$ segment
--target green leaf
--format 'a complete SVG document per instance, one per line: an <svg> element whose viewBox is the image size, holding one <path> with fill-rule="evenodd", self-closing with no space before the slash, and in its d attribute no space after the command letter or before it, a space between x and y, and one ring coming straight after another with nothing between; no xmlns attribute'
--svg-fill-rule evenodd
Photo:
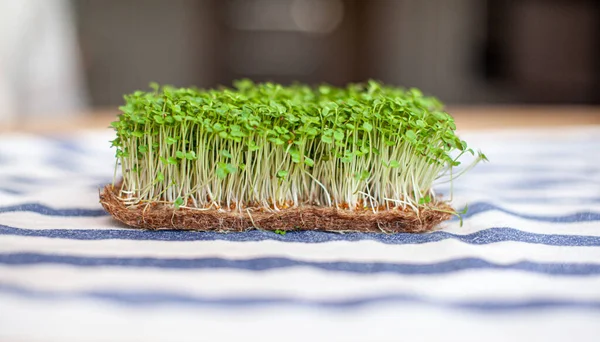
<svg viewBox="0 0 600 342"><path fill-rule="evenodd" d="M459 212L456 213L456 214L459 219L459 226L462 227L463 225L463 215L465 215L468 211L468 204L466 204L464 208Z"/></svg>
<svg viewBox="0 0 600 342"><path fill-rule="evenodd" d="M414 97L422 97L423 95L421 91L419 89L415 88L411 88L410 91Z"/></svg>
<svg viewBox="0 0 600 342"><path fill-rule="evenodd" d="M414 131L412 130L407 130L405 134L406 138L410 141L415 141L416 139L416 135Z"/></svg>
<svg viewBox="0 0 600 342"><path fill-rule="evenodd" d="M174 202L174 207L177 211L184 203L184 201L182 197L178 197Z"/></svg>
<svg viewBox="0 0 600 342"><path fill-rule="evenodd" d="M219 163L219 164L216 170L216 174L219 179L223 179L226 178L229 172L227 170L224 163Z"/></svg>
<svg viewBox="0 0 600 342"><path fill-rule="evenodd" d="M277 138L272 141L277 145L282 145L286 142L285 141L279 138Z"/></svg>
<svg viewBox="0 0 600 342"><path fill-rule="evenodd" d="M121 141L121 140L118 136L117 138L111 141L109 142L111 142L111 146L113 147L117 147L122 146Z"/></svg>
<svg viewBox="0 0 600 342"><path fill-rule="evenodd" d="M362 126L363 129L368 132L371 132L373 127L370 123L366 122L364 122Z"/></svg>
<svg viewBox="0 0 600 342"><path fill-rule="evenodd" d="M190 151L186 153L185 158L188 160L196 160L197 158L195 151Z"/></svg>
<svg viewBox="0 0 600 342"><path fill-rule="evenodd" d="M292 145L289 149L288 152L291 156L296 157L300 157L301 155L301 154L297 146L296 145Z"/></svg>
<svg viewBox="0 0 600 342"><path fill-rule="evenodd" d="M228 150L224 149L220 151L219 154L223 157L228 159L232 158L232 156L231 154Z"/></svg>
<svg viewBox="0 0 600 342"><path fill-rule="evenodd" d="M171 145L177 142L177 139L172 137L167 137L166 140L167 145Z"/></svg>
<svg viewBox="0 0 600 342"><path fill-rule="evenodd" d="M164 174L162 172L158 172L156 177L156 181L160 182L164 181L165 177L164 179Z"/></svg>
<svg viewBox="0 0 600 342"><path fill-rule="evenodd" d="M253 152L251 151L256 151L260 149L261 148L252 141L249 141L253 144L248 144L248 151Z"/></svg>
<svg viewBox="0 0 600 342"><path fill-rule="evenodd" d="M319 133L317 129L313 127L310 127L305 130L305 131L307 135L311 136L315 136Z"/></svg>
<svg viewBox="0 0 600 342"><path fill-rule="evenodd" d="M333 143L333 138L330 136L323 135L322 137L321 135L321 141L323 141L325 143L329 144Z"/></svg>
<svg viewBox="0 0 600 342"><path fill-rule="evenodd" d="M428 194L427 196L423 197L422 196L419 200L419 204L423 205L426 204L430 203L432 199L431 198Z"/></svg>
<svg viewBox="0 0 600 342"><path fill-rule="evenodd" d="M225 166L225 168L228 173L228 174L233 173L238 169L233 165L229 163L228 162Z"/></svg>
<svg viewBox="0 0 600 342"><path fill-rule="evenodd" d="M242 131L241 130L240 126L236 125L235 125L231 127L231 130L230 135L234 137L246 137L247 135L248 134Z"/></svg>
<svg viewBox="0 0 600 342"><path fill-rule="evenodd" d="M333 135L335 140L342 141L344 138L344 133L340 131L335 131Z"/></svg>
<svg viewBox="0 0 600 342"><path fill-rule="evenodd" d="M153 117L155 122L159 124L164 124L165 121L163 117L159 115L154 115Z"/></svg>
<svg viewBox="0 0 600 342"><path fill-rule="evenodd" d="M397 168L400 167L400 163L398 161L394 160L390 160L389 165L389 167L393 168Z"/></svg>
<svg viewBox="0 0 600 342"><path fill-rule="evenodd" d="M281 170L277 172L277 177L281 179L285 178L288 174L288 171L284 170Z"/></svg>
<svg viewBox="0 0 600 342"><path fill-rule="evenodd" d="M478 151L478 158L482 160L482 161L489 162L489 160L485 154L480 151Z"/></svg>
<svg viewBox="0 0 600 342"><path fill-rule="evenodd" d="M305 156L304 159L304 163L309 166L311 167L314 166L314 160L310 158Z"/></svg>
<svg viewBox="0 0 600 342"><path fill-rule="evenodd" d="M346 163L350 163L352 161L353 157L354 156L350 153L345 154L342 158L341 156L340 160L341 162Z"/></svg>
<svg viewBox="0 0 600 342"><path fill-rule="evenodd" d="M326 95L330 93L331 91L331 87L326 85L322 85L318 87L320 93Z"/></svg>
<svg viewBox="0 0 600 342"><path fill-rule="evenodd" d="M226 178L228 173L226 172L224 168L217 168L216 173L216 174L219 179L223 179Z"/></svg>

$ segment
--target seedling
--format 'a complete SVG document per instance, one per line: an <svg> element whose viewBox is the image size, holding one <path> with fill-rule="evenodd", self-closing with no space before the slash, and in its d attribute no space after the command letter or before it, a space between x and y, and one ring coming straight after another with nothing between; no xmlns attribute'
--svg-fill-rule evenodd
<svg viewBox="0 0 600 342"><path fill-rule="evenodd" d="M115 182L101 193L104 207L118 219L130 225L145 228L171 228L228 231L257 228L283 231L296 228L342 231L426 231L456 212L435 194L432 184L441 177L453 181L457 174L452 170L460 164L459 159L465 153L476 155L473 165L486 157L473 151L455 134L455 123L436 98L424 96L418 89L405 90L370 81L366 84L351 84L344 88L323 85L315 87L297 84L288 87L272 83L256 84L248 80L240 80L231 89L207 90L151 85L152 91L137 91L126 96L118 120L112 123L117 135L111 144L116 148ZM120 165L122 180L116 177Z"/></svg>

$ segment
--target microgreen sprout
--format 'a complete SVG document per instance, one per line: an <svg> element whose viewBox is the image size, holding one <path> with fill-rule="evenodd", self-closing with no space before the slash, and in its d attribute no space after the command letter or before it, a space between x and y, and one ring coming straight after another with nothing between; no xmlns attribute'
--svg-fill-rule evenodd
<svg viewBox="0 0 600 342"><path fill-rule="evenodd" d="M315 88L298 84L286 87L271 83L256 84L246 79L235 82L235 87L210 90L151 85L152 91L137 91L126 96L118 120L112 123L118 137L112 141L123 178L119 196L126 205L156 202L169 204L176 209L239 211L254 210L278 211L294 207L313 205L356 211L366 210L375 212L397 208L418 212L420 208L433 206L436 200L432 187L436 179L446 175L452 181L457 175L452 170L461 163L457 160L465 153L476 155L474 164L486 157L475 152L456 136L454 120L435 98L425 96L417 89L405 90L370 81L366 84L351 84L344 88L322 85Z"/></svg>

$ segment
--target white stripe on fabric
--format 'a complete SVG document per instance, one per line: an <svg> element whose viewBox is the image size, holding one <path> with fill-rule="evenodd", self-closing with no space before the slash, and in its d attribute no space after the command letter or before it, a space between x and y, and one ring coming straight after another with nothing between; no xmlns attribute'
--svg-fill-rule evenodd
<svg viewBox="0 0 600 342"><path fill-rule="evenodd" d="M269 298L274 297L319 300L340 300L393 294L414 295L434 303L438 301L525 301L533 299L600 301L600 276L584 277L556 277L512 271L471 270L444 275L351 274L322 271L301 267L257 272L224 270L172 270L140 269L136 270L105 267L91 269L63 266L48 265L13 268L0 265L1 284L19 286L27 289L67 292L106 290L121 291L125 293L152 291L221 298L232 296Z"/></svg>
<svg viewBox="0 0 600 342"><path fill-rule="evenodd" d="M411 304L399 307L394 304L373 306L353 311L344 310L326 311L319 309L303 309L272 307L234 310L207 308L197 309L184 306L164 306L140 309L104 304L91 301L48 301L47 305L41 306L34 301L24 300L0 296L0 302L5 303L7 310L0 311L0 337L6 340L21 338L26 330L29 342L97 341L116 340L126 342L144 341L148 342L177 340L182 342L204 340L215 341L262 340L302 342L320 337L329 337L333 340L356 341L395 341L406 339L413 341L438 341L442 339L459 339L466 342L480 342L484 336L486 342L525 341L567 341L596 342L599 330L600 312L584 312L567 309L536 312L534 316L530 311L506 315L465 312Z"/></svg>
<svg viewBox="0 0 600 342"><path fill-rule="evenodd" d="M420 244L399 245L387 244L369 240L355 241L336 241L313 244L273 241L251 241L241 242L212 240L206 241L154 241L132 240L76 240L37 238L17 236L0 236L0 253L36 253L100 257L144 257L167 258L191 258L214 257L241 259L268 257L285 257L297 260L318 261L393 262L428 263L467 257L481 258L496 263L512 263L525 260L529 261L557 263L563 262L600 263L600 247L570 247L512 242L500 242L487 245L468 245L456 240L445 240Z"/></svg>

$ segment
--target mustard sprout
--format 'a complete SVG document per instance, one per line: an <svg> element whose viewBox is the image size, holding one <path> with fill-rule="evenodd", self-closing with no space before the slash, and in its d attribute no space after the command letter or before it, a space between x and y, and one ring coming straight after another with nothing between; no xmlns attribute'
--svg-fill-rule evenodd
<svg viewBox="0 0 600 342"><path fill-rule="evenodd" d="M437 178L446 175L453 179L452 169L459 165L458 158L465 153L475 154L455 133L455 122L435 98L423 96L418 89L405 90L370 81L366 84L351 84L344 88L323 85L315 87L297 84L288 87L271 83L255 84L247 79L235 82L235 87L210 90L151 85L152 91L137 91L126 96L118 120L112 123L118 137L111 143L116 147L117 166L121 167L123 179L119 196L128 205L150 202L166 203L178 208L232 210L262 209L275 211L305 205L333 207L341 209L378 211L399 208L417 211L435 201L432 185ZM474 163L486 157L478 153Z"/></svg>

